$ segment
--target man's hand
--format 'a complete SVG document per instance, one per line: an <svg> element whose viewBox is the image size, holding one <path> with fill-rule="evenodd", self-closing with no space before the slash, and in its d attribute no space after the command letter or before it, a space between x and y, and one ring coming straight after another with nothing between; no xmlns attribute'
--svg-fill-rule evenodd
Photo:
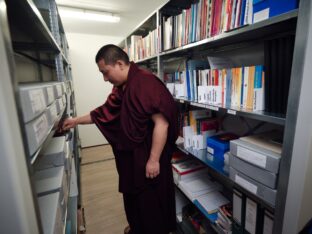
<svg viewBox="0 0 312 234"><path fill-rule="evenodd" d="M154 178L159 175L160 171L160 166L159 161L155 160L153 160L150 158L147 163L146 166L146 177L149 178L153 179Z"/></svg>
<svg viewBox="0 0 312 234"><path fill-rule="evenodd" d="M78 117L73 118L69 118L65 119L61 127L62 131L65 131L75 127L80 124L91 124L93 123L90 114L86 114L86 115Z"/></svg>
<svg viewBox="0 0 312 234"><path fill-rule="evenodd" d="M74 128L77 124L76 118L69 118L65 119L62 126L62 130L65 131L71 129L69 128Z"/></svg>

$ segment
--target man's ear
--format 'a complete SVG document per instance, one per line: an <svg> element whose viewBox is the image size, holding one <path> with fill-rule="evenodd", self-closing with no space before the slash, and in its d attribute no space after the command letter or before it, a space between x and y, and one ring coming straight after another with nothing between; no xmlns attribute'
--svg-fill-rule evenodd
<svg viewBox="0 0 312 234"><path fill-rule="evenodd" d="M121 69L122 71L125 67L125 62L122 60L117 60L116 63Z"/></svg>

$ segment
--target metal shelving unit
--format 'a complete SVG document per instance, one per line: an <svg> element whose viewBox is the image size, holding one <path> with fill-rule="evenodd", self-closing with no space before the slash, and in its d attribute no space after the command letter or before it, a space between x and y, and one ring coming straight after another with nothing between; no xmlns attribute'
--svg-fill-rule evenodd
<svg viewBox="0 0 312 234"><path fill-rule="evenodd" d="M1 106L3 110L0 123L3 130L0 142L3 160L0 165L1 177L0 183L2 188L6 188L1 193L2 200L1 205L4 209L1 216L2 231L6 233L44 233L39 208L38 199L35 187L34 175L37 163L41 160L40 153L44 146L48 145L54 134L60 121L65 117L76 114L74 95L70 90L72 83L70 64L67 57L68 46L63 27L57 27L60 20L57 11L55 0L40 0L36 1L26 0L0 0L0 38L1 70L2 76L0 80L1 94ZM65 104L47 130L43 141L34 154L30 155L26 134L25 124L22 118L22 108L19 93L19 84L49 85L61 82L65 84L62 88L63 96L68 95L70 101ZM74 227L72 224L71 233L77 233L76 223L79 192L73 192L71 197L70 208L64 207L64 215L67 220L73 219ZM74 159L75 172L79 170L80 164L78 150L74 148L72 152L67 152ZM79 183L77 187L77 175L73 173L66 176L76 183L76 191L80 188ZM39 12L37 4L47 7L45 12ZM74 132L76 142L79 138L76 128ZM66 224L66 219L62 229L65 234ZM80 147L76 143L74 147Z"/></svg>
<svg viewBox="0 0 312 234"><path fill-rule="evenodd" d="M18 50L22 46L20 45L25 45L27 50L28 49L47 50L55 53L61 51L60 48L42 17L40 13L32 1L25 0L26 1L13 0L7 5L9 21L13 24L17 26L20 30L24 31L26 35L31 35L32 41L22 43L13 39L13 48L15 49L14 45L16 45ZM27 25L27 27L23 27L23 25Z"/></svg>
<svg viewBox="0 0 312 234"><path fill-rule="evenodd" d="M215 167L212 162L203 161L210 169L212 174L228 185L229 189L237 188L256 201L274 214L274 228L273 233L298 233L312 216L312 212L306 207L311 207L312 203L308 197L312 195L311 183L308 182L312 171L311 158L311 136L312 129L307 126L312 126L311 116L312 112L312 106L309 105L311 81L310 77L312 72L309 63L312 59L312 37L311 33L312 23L312 3L308 0L300 0L298 9L246 26L222 33L218 35L165 51L161 51L154 56L140 60L135 62L146 67L153 66L156 59L158 76L163 80L163 73L166 68L166 63L176 59L204 58L222 53L228 56L235 54L236 58L242 59L237 66L249 66L255 64L264 64L264 41L290 35L295 37L293 57L286 114L272 113L264 111L251 111L243 109L224 106L215 106L177 98L177 102L193 107L209 109L221 116L229 115L260 122L272 124L284 130L284 135L275 208L230 180L227 173ZM182 1L171 0L156 11L157 28L159 29L163 17L180 14L182 9L186 9L194 2L186 0ZM179 145L178 148L182 151L198 158L201 153L185 149ZM120 45L127 46L130 40L125 39ZM245 57L239 57L242 48L242 53L246 53ZM134 31L138 31L143 21Z"/></svg>

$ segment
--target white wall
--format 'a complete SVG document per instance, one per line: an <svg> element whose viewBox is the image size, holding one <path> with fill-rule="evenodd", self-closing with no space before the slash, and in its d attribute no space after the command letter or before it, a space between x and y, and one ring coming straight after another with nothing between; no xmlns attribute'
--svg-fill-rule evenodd
<svg viewBox="0 0 312 234"><path fill-rule="evenodd" d="M95 62L95 56L100 47L106 44L117 44L123 39L120 37L116 37L96 35L72 33L67 33L66 35L69 45L70 61L71 61L75 95L76 100L77 116L88 114L87 113L104 103L113 86L107 82L104 82L103 78ZM82 147L94 146L95 145L106 144L107 142L95 125L79 125L79 131Z"/></svg>

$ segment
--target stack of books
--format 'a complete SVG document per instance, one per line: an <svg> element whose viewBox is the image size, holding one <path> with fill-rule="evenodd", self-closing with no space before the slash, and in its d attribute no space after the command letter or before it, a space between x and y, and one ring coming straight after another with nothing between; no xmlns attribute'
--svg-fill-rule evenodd
<svg viewBox="0 0 312 234"><path fill-rule="evenodd" d="M217 219L213 226L217 232L218 233L223 234L227 234L232 233L232 206L231 204L227 204L220 207L219 207L217 215Z"/></svg>
<svg viewBox="0 0 312 234"><path fill-rule="evenodd" d="M190 158L186 160L184 160L184 161L172 164L174 181L177 185L182 181L183 181L186 179L188 179L204 173L207 171L206 166L202 163L194 158Z"/></svg>
<svg viewBox="0 0 312 234"><path fill-rule="evenodd" d="M178 187L180 188L189 199L193 201L197 198L201 196L210 192L216 191L220 191L222 188L221 184L218 183L212 180L211 179L207 173L204 173L204 174L188 179L185 180L180 182Z"/></svg>

